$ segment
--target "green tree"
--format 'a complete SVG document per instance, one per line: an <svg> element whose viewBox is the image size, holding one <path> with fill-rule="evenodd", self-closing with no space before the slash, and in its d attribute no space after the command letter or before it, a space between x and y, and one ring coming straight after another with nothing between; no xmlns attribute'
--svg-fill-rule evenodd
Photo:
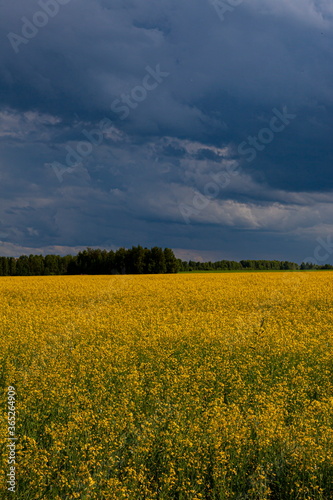
<svg viewBox="0 0 333 500"><path fill-rule="evenodd" d="M34 276L43 275L44 273L44 259L42 255L36 255L30 254L28 260L29 270L29 274Z"/></svg>
<svg viewBox="0 0 333 500"><path fill-rule="evenodd" d="M16 274L16 259L13 257L11 257L8 259L9 263L9 273L11 276L15 276Z"/></svg>
<svg viewBox="0 0 333 500"><path fill-rule="evenodd" d="M59 263L59 257L56 255L46 255L44 261L44 266L45 266L44 270L44 274L47 275L56 275L60 274Z"/></svg>
<svg viewBox="0 0 333 500"><path fill-rule="evenodd" d="M126 269L126 258L127 252L125 248L119 248L115 253L115 268L117 273L120 274L126 274L127 270Z"/></svg>
<svg viewBox="0 0 333 500"><path fill-rule="evenodd" d="M115 252L112 250L110 250L107 254L105 264L105 273L108 274L115 274L116 270L115 257Z"/></svg>
<svg viewBox="0 0 333 500"><path fill-rule="evenodd" d="M151 250L151 273L154 274L162 274L166 273L166 266L164 253L162 249L158 247L153 247Z"/></svg>
<svg viewBox="0 0 333 500"><path fill-rule="evenodd" d="M17 261L16 271L18 276L26 276L30 275L29 260L28 256L24 255L23 255L19 257Z"/></svg>
<svg viewBox="0 0 333 500"><path fill-rule="evenodd" d="M133 247L127 251L126 260L126 269L128 273L133 274L143 274L145 270L145 256L146 252L144 248L140 246L136 246L138 247Z"/></svg>
<svg viewBox="0 0 333 500"><path fill-rule="evenodd" d="M169 248L165 248L164 251L164 257L165 261L166 273L177 273L179 269L179 263L175 256L173 251Z"/></svg>
<svg viewBox="0 0 333 500"><path fill-rule="evenodd" d="M5 257L1 257L0 260L0 276L7 276L10 274L9 267L9 263L7 258Z"/></svg>

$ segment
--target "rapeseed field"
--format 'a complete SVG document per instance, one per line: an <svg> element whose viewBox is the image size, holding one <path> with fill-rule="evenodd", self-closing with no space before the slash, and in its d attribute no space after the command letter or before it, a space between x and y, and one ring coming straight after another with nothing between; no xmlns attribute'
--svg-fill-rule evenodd
<svg viewBox="0 0 333 500"><path fill-rule="evenodd" d="M333 499L333 272L117 276L10 277L0 279L0 364L3 399L1 426L1 497L25 500L123 500L326 499ZM17 486L14 494L7 490L8 459L6 394L9 386L16 390L16 458Z"/></svg>

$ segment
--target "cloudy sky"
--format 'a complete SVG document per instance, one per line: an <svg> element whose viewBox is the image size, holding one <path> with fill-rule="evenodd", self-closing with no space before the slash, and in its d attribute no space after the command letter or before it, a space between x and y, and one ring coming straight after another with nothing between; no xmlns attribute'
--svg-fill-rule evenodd
<svg viewBox="0 0 333 500"><path fill-rule="evenodd" d="M333 2L329 0L14 0L0 0L0 167L1 212L0 221L0 255L17 255L24 253L72 253L87 246L113 249L135 245L172 247L180 258L204 260L258 258L333 263L333 129Z"/></svg>

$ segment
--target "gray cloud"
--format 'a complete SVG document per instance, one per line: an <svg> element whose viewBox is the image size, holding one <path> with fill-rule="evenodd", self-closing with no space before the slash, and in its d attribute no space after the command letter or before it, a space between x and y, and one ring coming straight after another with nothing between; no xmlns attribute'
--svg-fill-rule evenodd
<svg viewBox="0 0 333 500"><path fill-rule="evenodd" d="M163 0L159 2L132 0L71 0L67 2L17 0L9 4L1 3L0 33L3 49L0 55L0 145L2 210L0 220L0 236L6 249L80 248L86 245L115 247L134 244L170 246L197 256L210 255L244 258L285 257L300 261L316 244L316 238L331 233L332 195L333 186L331 137L333 117L332 88L333 7L330 1L293 0L253 0L241 3L221 21L210 1ZM239 151L239 145L250 140L270 124L273 110L285 107L297 117L249 162ZM237 165L241 172L225 186L186 224L179 209L181 203L193 208L193 199L198 193L205 197L205 185L231 165ZM15 46L12 33L22 36L26 20L34 23L38 11L47 12L52 4L57 11L34 35ZM169 75L160 81L145 79L148 67ZM127 106L128 113L111 110L116 99L119 106ZM109 124L101 131L99 123L106 118ZM129 95L133 106L126 104Z"/></svg>

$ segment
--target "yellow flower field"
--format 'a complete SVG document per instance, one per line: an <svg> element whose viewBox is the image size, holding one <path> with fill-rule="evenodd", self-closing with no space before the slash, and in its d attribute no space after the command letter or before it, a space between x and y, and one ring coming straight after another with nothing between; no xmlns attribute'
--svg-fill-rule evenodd
<svg viewBox="0 0 333 500"><path fill-rule="evenodd" d="M3 397L1 428L2 438L1 497L24 500L66 499L111 500L327 499L333 499L333 272L280 273L253 273L122 276L11 277L0 279L0 348ZM9 386L16 388L17 488L15 494L7 491L8 459L6 394Z"/></svg>

